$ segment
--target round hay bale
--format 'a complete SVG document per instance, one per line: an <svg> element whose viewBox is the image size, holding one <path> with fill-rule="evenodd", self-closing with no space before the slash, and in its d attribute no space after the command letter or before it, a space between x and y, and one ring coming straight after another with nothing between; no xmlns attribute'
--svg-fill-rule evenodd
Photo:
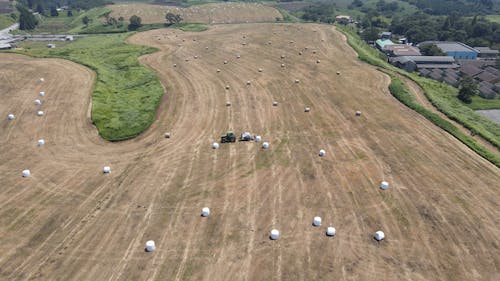
<svg viewBox="0 0 500 281"><path fill-rule="evenodd" d="M299 55L302 55L302 52L299 52Z"/></svg>
<svg viewBox="0 0 500 281"><path fill-rule="evenodd" d="M262 140L261 136L255 136L255 141L257 142L261 142Z"/></svg>
<svg viewBox="0 0 500 281"><path fill-rule="evenodd" d="M310 108L309 107L305 107L304 111L306 112L310 112Z"/></svg>
<svg viewBox="0 0 500 281"><path fill-rule="evenodd" d="M44 139L40 139L37 141L37 145L39 146L43 146L45 143Z"/></svg>
<svg viewBox="0 0 500 281"><path fill-rule="evenodd" d="M273 101L273 106L278 106L278 102L277 101Z"/></svg>
<svg viewBox="0 0 500 281"><path fill-rule="evenodd" d="M294 43L294 42L293 40L288 43L292 44Z"/></svg>
<svg viewBox="0 0 500 281"><path fill-rule="evenodd" d="M177 67L177 64L173 64L173 67Z"/></svg>
<svg viewBox="0 0 500 281"><path fill-rule="evenodd" d="M199 57L196 55L195 54L194 59L197 59Z"/></svg>
<svg viewBox="0 0 500 281"><path fill-rule="evenodd" d="M207 50L210 48L207 46L204 48Z"/></svg>
<svg viewBox="0 0 500 281"><path fill-rule="evenodd" d="M295 79L295 83L299 83L300 81L297 79Z"/></svg>
<svg viewBox="0 0 500 281"><path fill-rule="evenodd" d="M41 105L41 103L42 103L40 99L36 99L35 101L35 105Z"/></svg>
<svg viewBox="0 0 500 281"><path fill-rule="evenodd" d="M270 45L273 43L270 41L268 41L267 44Z"/></svg>
<svg viewBox="0 0 500 281"><path fill-rule="evenodd" d="M227 64L229 62L226 60L222 63Z"/></svg>
<svg viewBox="0 0 500 281"><path fill-rule="evenodd" d="M315 50L313 50L312 53L315 54L318 52Z"/></svg>
<svg viewBox="0 0 500 281"><path fill-rule="evenodd" d="M215 141L212 145L213 150L214 149L218 149L219 148L219 144L216 142Z"/></svg>
<svg viewBox="0 0 500 281"><path fill-rule="evenodd" d="M279 239L279 235L280 235L279 231L276 229L272 229L274 230L271 230L270 234L270 238L271 240L275 240Z"/></svg>
<svg viewBox="0 0 500 281"><path fill-rule="evenodd" d="M185 61L188 62L189 60L189 58L186 58Z"/></svg>
<svg viewBox="0 0 500 281"><path fill-rule="evenodd" d="M39 95L43 97L45 96L45 92L41 91L40 93L39 91Z"/></svg>
<svg viewBox="0 0 500 281"><path fill-rule="evenodd" d="M236 57L237 59L241 58L241 55L239 54L238 53Z"/></svg>
<svg viewBox="0 0 500 281"><path fill-rule="evenodd" d="M221 70L220 69L216 69L216 71L218 74Z"/></svg>
<svg viewBox="0 0 500 281"><path fill-rule="evenodd" d="M227 84L225 87L226 90L229 90L230 88L229 84L228 86Z"/></svg>
<svg viewBox="0 0 500 281"><path fill-rule="evenodd" d="M26 169L27 170L23 170L22 173L22 177L29 177L31 173L30 174L30 170Z"/></svg>
<svg viewBox="0 0 500 281"><path fill-rule="evenodd" d="M44 112L42 111L38 111L37 114L37 116L43 116L44 114Z"/></svg>
<svg viewBox="0 0 500 281"><path fill-rule="evenodd" d="M339 75L341 74L340 71L337 71L336 74Z"/></svg>
<svg viewBox="0 0 500 281"><path fill-rule="evenodd" d="M336 229L333 227L328 227L326 233L327 236L335 236L336 234Z"/></svg>
<svg viewBox="0 0 500 281"><path fill-rule="evenodd" d="M245 42L243 42L242 45L244 46L248 43Z"/></svg>
<svg viewBox="0 0 500 281"><path fill-rule="evenodd" d="M285 64L281 64L281 67L284 68L285 66Z"/></svg>
<svg viewBox="0 0 500 281"><path fill-rule="evenodd" d="M319 156L322 157L324 157L326 155L326 151L323 149L322 148L319 152Z"/></svg>
<svg viewBox="0 0 500 281"><path fill-rule="evenodd" d="M203 209L202 207L202 211L201 216L206 217L208 217L210 214L210 209L208 207L204 207Z"/></svg>
<svg viewBox="0 0 500 281"><path fill-rule="evenodd" d="M385 237L385 235L383 231L376 231L374 235L374 239L378 241L380 241L384 239Z"/></svg>
<svg viewBox="0 0 500 281"><path fill-rule="evenodd" d="M382 181L380 185L380 188L383 190L387 190L389 187L389 183L385 181Z"/></svg>
<svg viewBox="0 0 500 281"><path fill-rule="evenodd" d="M267 142L263 142L262 147L264 149L268 149L269 147L269 143Z"/></svg>
<svg viewBox="0 0 500 281"><path fill-rule="evenodd" d="M263 70L264 69L260 68L259 67L258 72L263 72Z"/></svg>
<svg viewBox="0 0 500 281"><path fill-rule="evenodd" d="M251 81L249 79L246 83L247 85L251 85Z"/></svg>
<svg viewBox="0 0 500 281"><path fill-rule="evenodd" d="M282 59L286 58L285 57L285 55L283 54L279 57Z"/></svg>
<svg viewBox="0 0 500 281"><path fill-rule="evenodd" d="M166 132L164 136L166 137L164 138L170 138L171 137L171 133L170 132Z"/></svg>
<svg viewBox="0 0 500 281"><path fill-rule="evenodd" d="M361 111L356 111L355 114L357 116L361 116L362 112L361 114Z"/></svg>
<svg viewBox="0 0 500 281"><path fill-rule="evenodd" d="M322 219L320 218L322 217L317 216L315 218L314 216L313 222L313 226L317 227L321 226Z"/></svg>
<svg viewBox="0 0 500 281"><path fill-rule="evenodd" d="M110 166L104 166L103 171L103 173L107 173L106 174L111 172Z"/></svg>
<svg viewBox="0 0 500 281"><path fill-rule="evenodd" d="M8 114L8 120L12 120L15 119L15 115L13 114Z"/></svg>
<svg viewBox="0 0 500 281"><path fill-rule="evenodd" d="M40 82L44 82L45 81L44 78L40 78Z"/></svg>
<svg viewBox="0 0 500 281"><path fill-rule="evenodd" d="M153 240L150 240L146 242L146 249L145 247L146 252L151 252L155 251L156 248L155 243Z"/></svg>
<svg viewBox="0 0 500 281"><path fill-rule="evenodd" d="M316 63L319 64L320 62L320 60L317 60Z"/></svg>

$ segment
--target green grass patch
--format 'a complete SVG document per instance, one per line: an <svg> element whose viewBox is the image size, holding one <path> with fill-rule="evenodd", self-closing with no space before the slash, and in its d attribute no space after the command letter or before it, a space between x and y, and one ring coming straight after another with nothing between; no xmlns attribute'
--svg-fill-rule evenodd
<svg viewBox="0 0 500 281"><path fill-rule="evenodd" d="M496 14L494 15L486 15L485 18L490 21L492 22L496 22L496 23L500 24L500 15Z"/></svg>
<svg viewBox="0 0 500 281"><path fill-rule="evenodd" d="M301 19L294 16L286 10L275 7L274 8L278 10L282 16L282 19L279 21L288 22L301 22Z"/></svg>
<svg viewBox="0 0 500 281"><path fill-rule="evenodd" d="M112 13L110 9L102 7L97 7L89 10L76 16L71 22L68 27L68 32L74 34L86 34L109 33L114 33L127 32L127 27L129 23L129 19L124 19L124 20L122 25L110 25L106 24L104 18L107 14ZM90 23L88 25L84 25L82 20L86 16L90 19Z"/></svg>
<svg viewBox="0 0 500 281"><path fill-rule="evenodd" d="M0 29L3 29L8 27L16 22L10 15L11 14L0 14Z"/></svg>
<svg viewBox="0 0 500 281"><path fill-rule="evenodd" d="M496 96L498 97L494 99L485 99L479 96L474 96L472 97L472 101L470 104L466 104L468 107L474 110L481 110L496 109L500 109L500 97Z"/></svg>
<svg viewBox="0 0 500 281"><path fill-rule="evenodd" d="M441 117L437 114L427 109L415 101L414 97L403 82L399 78L392 74L388 73L391 77L391 82L389 86L389 89L392 95L405 105L419 113L439 127L452 135L471 148L477 153L500 168L500 157L498 157L479 144L472 138L461 131L451 123Z"/></svg>
<svg viewBox="0 0 500 281"><path fill-rule="evenodd" d="M199 23L177 23L179 24L175 24L168 26L170 27L179 29L186 32L201 32L209 29L208 28L206 25Z"/></svg>
<svg viewBox="0 0 500 281"><path fill-rule="evenodd" d="M55 49L49 49L45 47L46 43L40 46L32 43L20 45L26 49L15 52L35 57L50 58L61 58L70 60L87 66L94 70L97 74L96 84L92 96L92 120L103 138L112 141L118 141L133 138L148 128L154 120L156 111L164 91L155 73L139 64L138 57L155 52L154 48L140 46L128 45L124 41L131 33L124 34L110 34L100 36L96 35L80 38L70 43L59 43Z"/></svg>
<svg viewBox="0 0 500 281"><path fill-rule="evenodd" d="M367 45L357 34L355 29L343 26L337 26L337 29L344 33L348 40L349 45L357 52L360 59L368 63L393 72L398 73L416 82L424 91L426 96L433 105L451 119L456 121L473 132L477 134L498 148L500 148L500 126L474 112L474 110L465 105L456 98L457 93L457 89L444 83L421 77L413 73L409 73L393 66L380 58L379 52L375 49ZM413 102L407 104L404 100L400 100L405 104L423 115L428 119L454 136L479 154L498 166L498 159L483 147L477 144L475 140L465 135L451 123L444 123L441 121L446 121L434 113L416 109L410 106Z"/></svg>

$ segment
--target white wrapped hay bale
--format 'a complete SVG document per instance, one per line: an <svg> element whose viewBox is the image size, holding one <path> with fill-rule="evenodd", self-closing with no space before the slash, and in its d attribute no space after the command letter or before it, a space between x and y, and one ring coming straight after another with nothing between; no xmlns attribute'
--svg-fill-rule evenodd
<svg viewBox="0 0 500 281"><path fill-rule="evenodd" d="M35 105L41 105L42 103L40 99L36 99L35 101Z"/></svg>
<svg viewBox="0 0 500 281"><path fill-rule="evenodd" d="M45 96L45 92L44 91L40 91L42 92L39 92L39 95L43 97Z"/></svg>
<svg viewBox="0 0 500 281"><path fill-rule="evenodd" d="M328 227L326 233L327 236L335 236L336 234L336 229L333 227Z"/></svg>
<svg viewBox="0 0 500 281"><path fill-rule="evenodd" d="M385 239L385 235L383 231L377 231L376 233L375 231L374 238L375 240L380 241L384 239Z"/></svg>
<svg viewBox="0 0 500 281"><path fill-rule="evenodd" d="M278 106L278 102L277 101L273 101L273 106Z"/></svg>
<svg viewBox="0 0 500 281"><path fill-rule="evenodd" d="M285 67L285 64L282 63L281 66L282 68Z"/></svg>
<svg viewBox="0 0 500 281"><path fill-rule="evenodd" d="M313 222L313 226L320 227L318 226L322 226L321 225L322 220L321 217L317 216L315 218L314 216Z"/></svg>
<svg viewBox="0 0 500 281"><path fill-rule="evenodd" d="M270 234L270 238L271 240L275 240L279 239L279 235L280 235L279 231L276 229L272 229L274 230L271 230Z"/></svg>
<svg viewBox="0 0 500 281"><path fill-rule="evenodd" d="M380 188L383 190L387 190L389 187L389 183L385 181L382 181L380 185Z"/></svg>
<svg viewBox="0 0 500 281"><path fill-rule="evenodd" d="M147 252L151 252L155 251L156 248L155 243L153 240L150 240L146 242L146 250Z"/></svg>
<svg viewBox="0 0 500 281"><path fill-rule="evenodd" d="M212 145L213 150L214 149L218 149L219 148L219 144L216 142L215 141Z"/></svg>
<svg viewBox="0 0 500 281"><path fill-rule="evenodd" d="M356 111L355 114L357 116L361 116L362 112L361 114L361 111Z"/></svg>
<svg viewBox="0 0 500 281"><path fill-rule="evenodd" d="M15 115L13 114L8 114L8 120L12 120L15 119Z"/></svg>
<svg viewBox="0 0 500 281"><path fill-rule="evenodd" d="M204 207L203 209L202 207L202 211L201 215L204 217L208 217L210 214L210 209L208 207Z"/></svg>
<svg viewBox="0 0 500 281"><path fill-rule="evenodd" d="M310 112L310 108L309 107L305 107L304 111L306 112Z"/></svg>
<svg viewBox="0 0 500 281"><path fill-rule="evenodd" d="M326 151L323 149L322 148L319 152L319 156L322 157L324 157L326 155Z"/></svg>
<svg viewBox="0 0 500 281"><path fill-rule="evenodd" d="M269 147L269 143L267 142L263 142L262 147L264 149L268 149Z"/></svg>
<svg viewBox="0 0 500 281"><path fill-rule="evenodd" d="M170 138L171 137L171 133L170 132L166 132L164 136L166 137L164 138Z"/></svg>
<svg viewBox="0 0 500 281"><path fill-rule="evenodd" d="M37 114L37 116L43 116L44 115L44 111L38 111Z"/></svg>
<svg viewBox="0 0 500 281"><path fill-rule="evenodd" d="M104 166L103 170L104 171L102 172L106 174L111 172L110 166Z"/></svg>
<svg viewBox="0 0 500 281"><path fill-rule="evenodd" d="M262 140L261 136L255 136L255 141L257 142L261 142Z"/></svg>
<svg viewBox="0 0 500 281"><path fill-rule="evenodd" d="M40 78L40 82L44 82L45 81L44 78Z"/></svg>
<svg viewBox="0 0 500 281"><path fill-rule="evenodd" d="M29 177L31 173L30 174L30 170L26 169L27 170L23 170L22 173L22 177Z"/></svg>
<svg viewBox="0 0 500 281"><path fill-rule="evenodd" d="M45 143L44 139L40 139L37 141L37 145L39 146L43 146Z"/></svg>

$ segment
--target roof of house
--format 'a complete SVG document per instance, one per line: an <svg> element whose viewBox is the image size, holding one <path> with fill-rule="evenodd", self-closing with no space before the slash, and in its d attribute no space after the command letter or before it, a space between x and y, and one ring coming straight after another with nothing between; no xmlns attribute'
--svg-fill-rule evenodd
<svg viewBox="0 0 500 281"><path fill-rule="evenodd" d="M500 52L497 50L495 50L488 47L474 47L474 49L476 49L479 53L486 54L497 54Z"/></svg>
<svg viewBox="0 0 500 281"><path fill-rule="evenodd" d="M479 86L480 95L482 96L493 97L496 95L496 92L492 90L492 89L485 86Z"/></svg>
<svg viewBox="0 0 500 281"><path fill-rule="evenodd" d="M449 76L445 76L443 79L443 83L444 82L450 85L455 86L459 84L458 80L454 78Z"/></svg>
<svg viewBox="0 0 500 281"><path fill-rule="evenodd" d="M5 43L0 43L0 49L10 49L12 47L11 44Z"/></svg>
<svg viewBox="0 0 500 281"><path fill-rule="evenodd" d="M481 81L484 81L491 82L497 79L498 77L495 75L487 71L484 71L479 74L475 76L475 78Z"/></svg>
<svg viewBox="0 0 500 281"><path fill-rule="evenodd" d="M422 76L426 76L430 74L431 72L430 70L423 68L421 69L419 69L419 71Z"/></svg>
<svg viewBox="0 0 500 281"><path fill-rule="evenodd" d="M466 65L461 65L460 70L463 73L467 75L472 77L482 72L483 71L479 68L473 65L469 64L464 64Z"/></svg>
<svg viewBox="0 0 500 281"><path fill-rule="evenodd" d="M338 15L337 14L336 19L351 19L351 17L347 15Z"/></svg>
<svg viewBox="0 0 500 281"><path fill-rule="evenodd" d="M403 56L406 58L413 61L417 62L441 62L454 63L455 61L453 57L447 56Z"/></svg>
<svg viewBox="0 0 500 281"><path fill-rule="evenodd" d="M392 34L392 32L386 31L385 31L380 34L383 36L391 36Z"/></svg>
<svg viewBox="0 0 500 281"><path fill-rule="evenodd" d="M424 41L419 44L419 46L427 45L429 44L433 44L440 48L442 51L447 52L472 52L477 53L478 51L471 47L467 45L460 42L437 41Z"/></svg>
<svg viewBox="0 0 500 281"><path fill-rule="evenodd" d="M419 49L415 47L406 45L404 44L396 44L392 45L388 45L383 49L390 51L396 56L420 56L421 54Z"/></svg>
<svg viewBox="0 0 500 281"><path fill-rule="evenodd" d="M394 43L389 39L378 39L377 41L376 39L376 44L380 46L383 50L386 46L390 45L394 45Z"/></svg>
<svg viewBox="0 0 500 281"><path fill-rule="evenodd" d="M500 70L497 69L490 66L489 66L484 69L484 70L497 76L500 78Z"/></svg>
<svg viewBox="0 0 500 281"><path fill-rule="evenodd" d="M440 74L436 72L431 72L429 75L429 77L435 80L437 80L441 81L443 78L444 77Z"/></svg>
<svg viewBox="0 0 500 281"><path fill-rule="evenodd" d="M453 68L457 68L460 66L457 64L453 63L451 64L417 64L417 68L429 68L436 69L434 68L444 69Z"/></svg>

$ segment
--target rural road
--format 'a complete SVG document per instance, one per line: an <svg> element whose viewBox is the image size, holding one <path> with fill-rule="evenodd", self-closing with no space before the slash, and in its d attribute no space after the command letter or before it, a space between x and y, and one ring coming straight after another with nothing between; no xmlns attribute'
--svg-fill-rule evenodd
<svg viewBox="0 0 500 281"><path fill-rule="evenodd" d="M11 30L15 30L19 28L19 24L17 23L14 24L4 29L0 30L0 40L5 40L12 39L13 37L10 33Z"/></svg>

